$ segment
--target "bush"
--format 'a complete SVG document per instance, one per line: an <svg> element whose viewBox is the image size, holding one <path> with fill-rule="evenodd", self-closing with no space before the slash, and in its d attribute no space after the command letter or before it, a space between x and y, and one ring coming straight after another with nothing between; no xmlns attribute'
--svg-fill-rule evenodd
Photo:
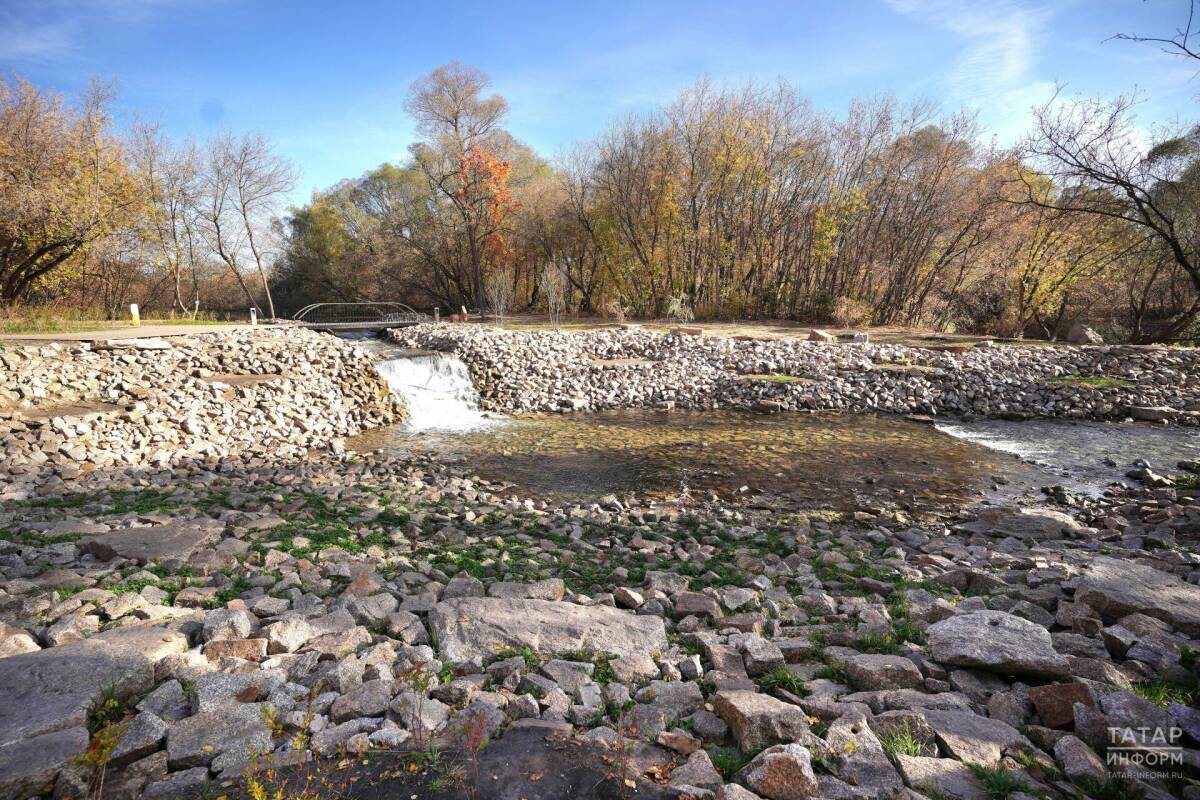
<svg viewBox="0 0 1200 800"><path fill-rule="evenodd" d="M683 294L670 297L667 301L665 313L668 318L679 323L686 323L694 321L695 315L687 298Z"/></svg>
<svg viewBox="0 0 1200 800"><path fill-rule="evenodd" d="M872 316L872 307L867 303L858 299L844 296L837 298L833 305L832 316L834 323L841 327L849 328L862 326L870 323Z"/></svg>

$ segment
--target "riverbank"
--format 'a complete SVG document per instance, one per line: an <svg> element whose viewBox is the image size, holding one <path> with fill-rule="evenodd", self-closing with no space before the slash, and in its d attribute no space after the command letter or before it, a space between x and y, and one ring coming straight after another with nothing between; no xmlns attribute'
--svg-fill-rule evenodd
<svg viewBox="0 0 1200 800"><path fill-rule="evenodd" d="M439 350L459 356L468 366L486 408L501 411L590 411L620 408L748 408L766 411L827 410L992 417L1060 417L1076 419L1168 419L1194 424L1200 417L1200 352L1194 349L1125 347L972 347L944 350L885 344L821 344L807 341L742 339L658 333L635 329L608 329L571 332L507 330L476 325L424 325L389 332L392 340L405 347Z"/></svg>
<svg viewBox="0 0 1200 800"><path fill-rule="evenodd" d="M653 498L637 487L591 500L561 500L508 479L481 479L472 462L342 449L342 437L395 415L380 398L373 358L337 339L290 331L171 343L170 350L52 350L2 362L24 392L19 428L4 432L5 453L63 452L52 436L78 440L84 454L110 453L107 464L54 457L35 472L17 472L0 507L0 797L84 797L103 774L106 798L239 797L253 779L269 793L313 773L348 797L598 798L631 796L731 800L1028 796L1194 798L1200 758L1196 652L1200 651L1200 504L1188 478L1161 488L1113 488L1097 498L1059 491L998 508L945 499L913 504L909 492L849 497L844 508L812 508L782 494ZM827 383L874 371L891 350L805 345L786 352L662 336L583 338L590 350L555 333L530 345L540 360L656 358L682 377L699 353L712 353L714 387L743 367L771 375L802 367ZM1051 364L1018 352L988 366L1011 363L1023 369L1086 367L1142 379L1139 397L1186 403L1191 397L1191 352L1066 350ZM458 345L487 402L496 405L568 365L486 356L498 346L446 325L421 337ZM120 416L87 431L51 411L111 392L114 405L145 403L149 431ZM584 365L581 376L646 367L647 398L660 386L652 364ZM1175 730L1169 764L1156 771L1145 760L1162 753L1151 732ZM563 752L590 765L587 782L567 785ZM615 399L634 396L633 370L606 384ZM225 426L188 430L188 420L202 411ZM916 454L904 469L939 471ZM478 747L486 754L482 777L471 766ZM960 372L985 372L969 359Z"/></svg>
<svg viewBox="0 0 1200 800"><path fill-rule="evenodd" d="M1197 759L1193 652L1200 647L1200 575L1195 554L1200 512L1186 492L1137 490L1081 503L1074 516L1047 508L927 511L915 518L892 507L832 514L732 508L723 504L558 506L505 493L462 469L402 459L359 459L329 454L300 461L210 470L158 470L103 491L42 497L4 506L0 591L0 788L21 798L57 781L60 796L77 796L93 773L72 759L111 722L125 720L106 780L112 797L185 797L202 789L228 791L256 751L290 764L295 743L319 757L377 750L406 765L405 751L438 743L449 762L474 725L494 740L522 720L538 720L546 732L609 745L628 737L653 756L659 772L629 776L682 797L743 796L725 785L734 780L763 797L891 797L930 783L951 796L978 781L967 764L1010 773L1030 788L1070 797L1067 786L1123 785L1103 764L1106 725L1167 724L1186 730L1186 765ZM1147 780L1147 797L1178 796L1178 783ZM786 793L796 779L808 794Z"/></svg>

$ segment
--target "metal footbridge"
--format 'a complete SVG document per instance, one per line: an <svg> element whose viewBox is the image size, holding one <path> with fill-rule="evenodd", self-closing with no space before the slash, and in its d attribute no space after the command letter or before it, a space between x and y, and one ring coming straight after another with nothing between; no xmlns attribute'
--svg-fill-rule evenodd
<svg viewBox="0 0 1200 800"><path fill-rule="evenodd" d="M310 304L293 315L292 324L316 330L333 331L367 331L406 327L429 321L430 316L416 311L406 304L386 302L365 303L320 303Z"/></svg>

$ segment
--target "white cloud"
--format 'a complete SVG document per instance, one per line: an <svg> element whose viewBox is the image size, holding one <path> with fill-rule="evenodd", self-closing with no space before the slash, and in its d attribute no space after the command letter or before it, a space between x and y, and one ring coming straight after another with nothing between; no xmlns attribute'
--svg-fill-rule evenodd
<svg viewBox="0 0 1200 800"><path fill-rule="evenodd" d="M1018 0L999 0L992 2L973 0L886 0L894 10L920 22L941 28L962 41L961 50L952 68L943 80L944 88L950 97L978 111L990 130L996 131L1002 141L1010 141L1024 130L1029 120L1029 107L1046 101L1053 94L1054 84L1036 75L1038 55L1053 10L1042 4L1037 6Z"/></svg>
<svg viewBox="0 0 1200 800"><path fill-rule="evenodd" d="M76 34L76 26L72 21L50 18L51 12L47 7L35 4L19 10L15 7L0 7L0 61L15 61L47 60L66 54L72 50Z"/></svg>
<svg viewBox="0 0 1200 800"><path fill-rule="evenodd" d="M0 62L8 62L18 66L23 62L46 62L73 55L85 46L87 31L102 22L115 22L125 26L133 26L148 22L174 7L184 5L193 9L198 3L187 0L32 0L23 4L0 4Z"/></svg>

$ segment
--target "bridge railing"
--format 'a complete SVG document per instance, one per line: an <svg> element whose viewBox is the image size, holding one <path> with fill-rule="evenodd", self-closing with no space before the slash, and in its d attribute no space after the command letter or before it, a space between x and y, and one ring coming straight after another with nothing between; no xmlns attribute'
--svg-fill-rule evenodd
<svg viewBox="0 0 1200 800"><path fill-rule="evenodd" d="M428 315L423 314L402 303L382 302L366 302L362 303L320 303L310 304L293 315L292 322L309 327L332 328L349 328L365 326L378 327L411 325L430 320Z"/></svg>

